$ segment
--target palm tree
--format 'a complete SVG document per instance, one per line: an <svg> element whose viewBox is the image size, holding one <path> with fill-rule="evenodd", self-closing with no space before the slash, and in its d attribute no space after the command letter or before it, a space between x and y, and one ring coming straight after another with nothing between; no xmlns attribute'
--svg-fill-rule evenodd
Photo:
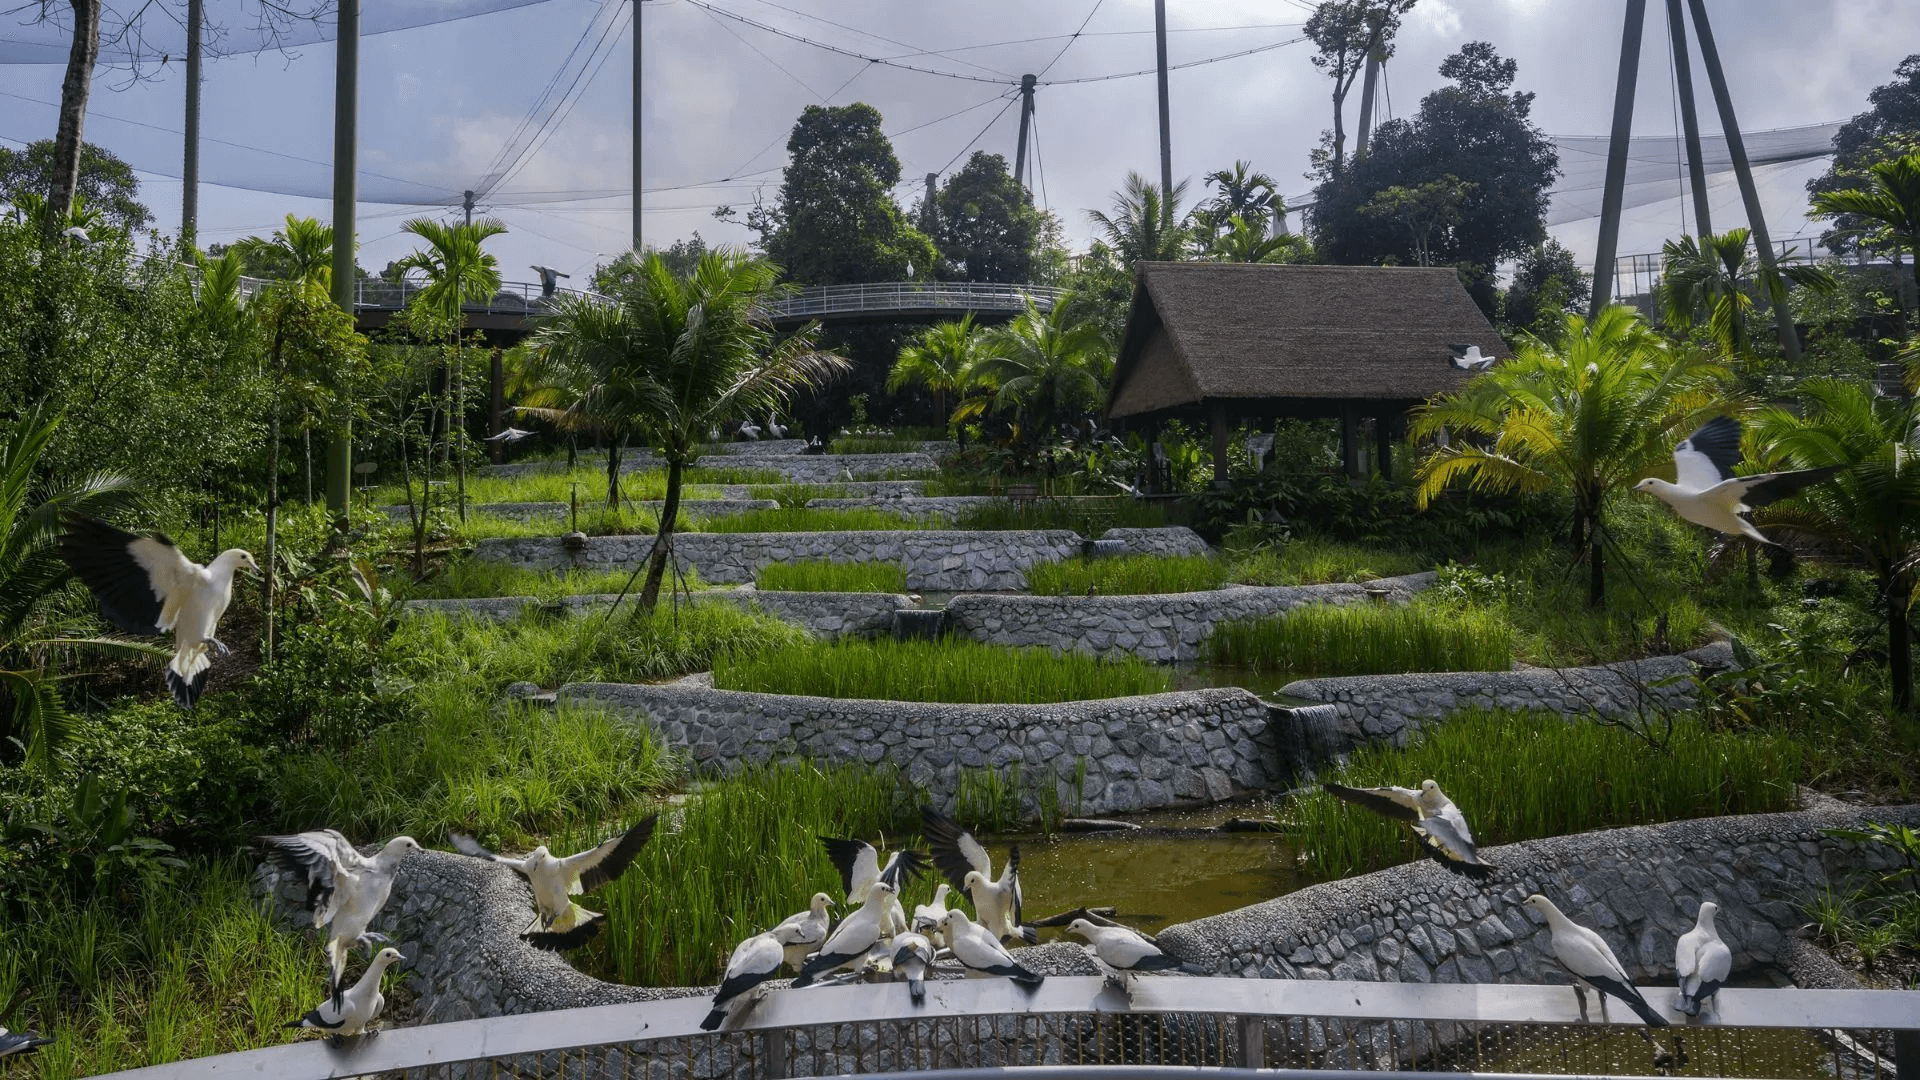
<svg viewBox="0 0 1920 1080"><path fill-rule="evenodd" d="M960 321L937 324L920 333L898 356L889 374L886 389L896 392L910 385L918 385L934 394L936 413L947 423L946 394L961 392L985 353L985 339L969 313Z"/></svg>
<svg viewBox="0 0 1920 1080"><path fill-rule="evenodd" d="M467 518L464 485L464 454L456 454L455 445L464 429L461 395L463 308L470 301L485 301L501 288L501 278L496 257L482 248L485 240L508 231L497 218L451 224L418 217L403 224L402 230L420 237L429 245L396 262L402 274L418 269L425 277L425 285L408 303L430 312L451 337L455 355L446 384L447 395L445 456L456 475L457 512L462 522Z"/></svg>
<svg viewBox="0 0 1920 1080"><path fill-rule="evenodd" d="M994 389L991 408L1014 412L1018 425L1017 441L1037 449L1063 416L1090 408L1098 401L1102 382L1112 362L1110 346L1096 324L1083 317L1071 291L1057 297L1051 309L1042 313L1030 298L1024 311L1010 323L989 333L987 355L978 363L976 379Z"/></svg>
<svg viewBox="0 0 1920 1080"><path fill-rule="evenodd" d="M1809 265L1780 265L1769 271L1751 257L1750 231L1744 227L1698 237L1684 236L1663 246L1664 271L1655 291L1664 322L1676 329L1687 329L1704 320L1711 336L1729 356L1744 357L1750 348L1744 324L1754 305L1753 293L1757 291L1776 307L1788 304L1788 282L1827 293L1838 287L1835 278L1823 268Z"/></svg>
<svg viewBox="0 0 1920 1080"><path fill-rule="evenodd" d="M312 217L300 218L290 213L285 216L286 228L275 231L270 240L255 236L244 239L234 246L250 254L266 258L284 267L291 279L318 284L324 290L331 289L332 253L334 232L331 225L322 224Z"/></svg>
<svg viewBox="0 0 1920 1080"><path fill-rule="evenodd" d="M219 258L212 258L197 251L193 253L199 273L198 287L195 296L195 310L200 323L221 339L231 339L240 329L244 306L240 288L242 276L244 250L238 245L228 246Z"/></svg>
<svg viewBox="0 0 1920 1080"><path fill-rule="evenodd" d="M646 434L668 465L665 497L639 603L643 611L654 610L667 564L685 471L711 427L784 407L791 392L818 385L848 367L846 359L816 349L817 326L778 340L758 313L778 280L779 270L767 261L721 247L702 256L685 277L676 276L658 252L624 256L632 270L618 274L610 305L584 296L564 296L533 339L554 368L574 370L569 382L580 394L568 409L535 411L558 420L593 417L595 423L624 425Z"/></svg>
<svg viewBox="0 0 1920 1080"><path fill-rule="evenodd" d="M1813 209L1817 216L1855 215L1877 224L1880 242L1906 250L1910 257L1916 288L1920 290L1920 152L1871 165L1868 170L1870 179L1867 187L1819 193L1814 196Z"/></svg>
<svg viewBox="0 0 1920 1080"><path fill-rule="evenodd" d="M1666 466L1675 439L1705 417L1715 402L1714 383L1724 372L1699 353L1675 351L1626 305L1612 305L1591 323L1577 315L1566 315L1565 334L1557 345L1529 340L1512 359L1471 380L1461 389L1417 410L1411 427L1414 437L1435 436L1444 428L1456 438L1423 460L1416 474L1421 507L1456 481L1465 480L1473 489L1500 492L1570 489L1575 507L1571 541L1575 556L1590 559L1589 601L1597 606L1604 602L1603 527L1610 502L1634 483ZM1486 446L1457 438L1461 435L1479 438Z"/></svg>
<svg viewBox="0 0 1920 1080"><path fill-rule="evenodd" d="M1215 237L1208 254L1217 261L1250 263L1294 263L1307 261L1310 256L1310 248L1304 237L1270 232L1265 218L1250 219L1239 214L1227 219L1226 231Z"/></svg>
<svg viewBox="0 0 1920 1080"><path fill-rule="evenodd" d="M1771 406L1760 411L1751 425L1751 438L1768 467L1801 468L1847 466L1830 481L1807 488L1796 499L1767 509L1768 524L1821 537L1854 551L1877 577L1888 625L1889 673L1894 707L1905 712L1913 703L1913 677L1908 619L1916 591L1916 570L1920 568L1920 466L1911 449L1920 438L1920 403L1879 396L1864 382L1817 378L1802 383L1798 410Z"/></svg>
<svg viewBox="0 0 1920 1080"><path fill-rule="evenodd" d="M1188 216L1179 213L1178 205L1185 195L1187 184L1184 180L1172 187L1171 198L1136 172L1129 172L1122 190L1113 194L1113 215L1088 210L1089 219L1105 234L1107 241L1127 267L1139 261L1180 261L1186 258L1193 244L1193 230Z"/></svg>
<svg viewBox="0 0 1920 1080"><path fill-rule="evenodd" d="M1210 232L1217 234L1235 217L1242 217L1251 222L1262 222L1270 219L1276 225L1285 220L1286 208L1271 177L1262 172L1254 171L1250 163L1236 160L1230 169L1221 169L1207 175L1203 180L1218 192L1195 217L1204 216L1204 222Z"/></svg>

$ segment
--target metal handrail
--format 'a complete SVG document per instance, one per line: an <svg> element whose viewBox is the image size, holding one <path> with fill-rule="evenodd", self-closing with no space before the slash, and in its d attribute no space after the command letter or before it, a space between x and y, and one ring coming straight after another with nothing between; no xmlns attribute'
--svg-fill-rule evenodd
<svg viewBox="0 0 1920 1080"><path fill-rule="evenodd" d="M113 1073L120 1080L184 1080L201 1077L273 1076L315 1080L645 1042L718 1037L733 1032L972 1017L1053 1014L1114 1015L1212 1014L1258 1020L1312 1018L1339 1020L1465 1022L1573 1026L1584 1022L1571 986L1411 983L1163 977L1137 979L1129 999L1096 977L1052 977L1031 994L1001 979L927 982L924 1005L913 1005L904 984L867 984L772 992L751 1010L711 1036L697 1027L711 1006L706 996L495 1017L391 1030L335 1048L324 1041L310 1041ZM1716 1013L1705 1027L1920 1030L1920 994L1905 991L1728 989L1720 990ZM1653 987L1643 990L1653 1007L1674 1016L1676 989ZM1611 1024L1626 1029L1639 1024L1628 1009L1611 1012ZM1343 1070L1329 1075L1364 1075Z"/></svg>
<svg viewBox="0 0 1920 1080"><path fill-rule="evenodd" d="M1051 307L1063 290L1040 285L959 282L890 282L809 287L774 299L768 309L774 318L791 318L844 313L948 308L958 310L1022 311L1029 300L1044 310Z"/></svg>

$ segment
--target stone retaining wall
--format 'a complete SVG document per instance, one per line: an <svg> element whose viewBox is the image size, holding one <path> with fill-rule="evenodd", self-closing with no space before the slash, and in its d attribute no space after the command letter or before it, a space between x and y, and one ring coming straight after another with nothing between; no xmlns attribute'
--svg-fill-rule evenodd
<svg viewBox="0 0 1920 1080"><path fill-rule="evenodd" d="M804 627L825 639L843 635L876 636L891 634L894 610L912 606L909 596L879 593L759 591L748 585L737 589L696 592L696 602L734 603ZM487 598L410 600L402 606L406 612L437 612L503 622L519 618L525 611L546 606L539 598L528 596ZM618 594L583 594L560 598L549 605L557 611L578 612L604 608L614 602Z"/></svg>
<svg viewBox="0 0 1920 1080"><path fill-rule="evenodd" d="M1075 814L1108 814L1221 800L1249 790L1264 789L1292 774L1276 733L1269 733L1269 706L1243 689L1206 690L1051 705L956 705L805 697L737 692L684 685L599 684L572 684L559 691L559 701L596 704L648 723L671 743L689 751L698 768L723 774L743 765L802 758L835 763L894 763L911 782L927 786L938 803L953 806L962 769L1020 770L1029 806L1040 784L1053 783L1060 806ZM1075 777L1084 762L1085 775L1077 791Z"/></svg>
<svg viewBox="0 0 1920 1080"><path fill-rule="evenodd" d="M1011 590L1025 587L1024 570L1035 563L1062 559L1079 551L1080 537L1067 530L999 531L954 531L906 530L802 533L680 533L673 540L677 561L713 585L751 582L759 568L770 563L803 560L899 563L905 568L909 589L934 591ZM473 558L547 570L629 568L651 551L652 536L590 537L581 552L567 552L558 537L489 539L477 543Z"/></svg>
<svg viewBox="0 0 1920 1080"><path fill-rule="evenodd" d="M978 641L1010 645L1046 647L1058 652L1075 651L1106 657L1130 655L1155 663L1192 661L1200 657L1202 644L1219 622L1278 614L1307 603L1359 603L1374 597L1401 604L1432 583L1432 572L1365 583L1286 587L1231 586L1223 589L1174 594L1078 597L962 595L949 602L947 626L953 632ZM1115 530L1108 537L1127 532L1129 545L1154 542L1158 530ZM1437 677L1423 675L1405 677L1421 681Z"/></svg>
<svg viewBox="0 0 1920 1080"><path fill-rule="evenodd" d="M925 451L882 454L845 454L753 453L723 449L707 453L695 467L739 469L766 469L782 473L787 482L823 484L841 482L850 471L857 480L901 472L934 472L939 466L934 455ZM482 475L508 477L562 471L567 467L563 461L535 461L483 466L478 470ZM649 452L629 450L622 454L621 471L625 473L663 469L663 461ZM580 465L605 471L605 455L581 455L576 459ZM755 445L742 443L728 447Z"/></svg>
<svg viewBox="0 0 1920 1080"><path fill-rule="evenodd" d="M1700 669L1723 670L1733 665L1730 647L1718 643L1684 654L1600 666L1558 669L1538 668L1513 671L1378 675L1298 680L1281 688L1281 695L1332 704L1341 719L1343 741L1350 747L1382 739L1401 745L1424 725L1457 710L1472 707L1518 710L1543 709L1571 716L1596 714L1612 718L1690 707L1695 687L1690 677Z"/></svg>
<svg viewBox="0 0 1920 1080"><path fill-rule="evenodd" d="M1858 808L1815 796L1820 807L1796 812L1715 818L1592 832L1483 849L1482 856L1499 869L1483 886L1425 860L1305 889L1270 901L1160 931L1160 945L1203 973L1244 977L1466 983L1565 983L1566 977L1549 952L1544 926L1520 901L1537 891L1555 902L1569 917L1600 932L1637 980L1672 979L1675 938L1692 928L1700 901L1711 899L1722 905L1716 928L1735 953L1735 973L1781 961L1808 915L1806 906L1824 890L1895 864L1886 848L1835 840L1825 830L1873 820L1920 822L1920 807Z"/></svg>
<svg viewBox="0 0 1920 1080"><path fill-rule="evenodd" d="M1129 554L1165 556L1205 555L1210 549L1205 540L1186 526L1168 526L1156 528L1117 527L1106 530L1102 539L1118 539L1126 542Z"/></svg>
<svg viewBox="0 0 1920 1080"><path fill-rule="evenodd" d="M880 496L865 497L817 498L808 501L807 507L811 509L874 509L896 513L904 517L938 517L950 523L956 520L963 512L978 507L995 504L1004 504L1007 500L991 496L888 497Z"/></svg>

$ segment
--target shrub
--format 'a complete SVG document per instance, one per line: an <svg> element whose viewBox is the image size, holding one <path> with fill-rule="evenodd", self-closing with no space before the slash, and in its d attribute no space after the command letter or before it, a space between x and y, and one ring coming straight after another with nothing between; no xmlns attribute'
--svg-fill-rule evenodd
<svg viewBox="0 0 1920 1080"><path fill-rule="evenodd" d="M901 642L885 639L869 641L842 641L829 645L775 649L747 656L733 654L716 661L713 671L715 687L733 690L828 697L930 702L1038 704L1161 693L1170 687L1167 673L1135 659L1104 661L1079 653L1056 655L1044 649L1019 649L957 640Z"/></svg>
<svg viewBox="0 0 1920 1080"><path fill-rule="evenodd" d="M756 587L762 590L894 593L901 594L907 591L905 569L897 563L871 562L839 562L823 560L804 560L793 562L768 564L756 573Z"/></svg>
<svg viewBox="0 0 1920 1080"><path fill-rule="evenodd" d="M1423 672L1506 670L1511 667L1511 629L1497 613L1470 610L1449 612L1424 605L1309 604L1277 616L1217 624L1207 643L1212 661L1223 665L1273 671L1298 677Z"/></svg>

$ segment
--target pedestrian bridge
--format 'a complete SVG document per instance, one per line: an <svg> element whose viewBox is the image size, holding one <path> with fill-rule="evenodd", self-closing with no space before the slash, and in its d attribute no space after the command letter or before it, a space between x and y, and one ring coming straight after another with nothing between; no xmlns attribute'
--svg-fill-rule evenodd
<svg viewBox="0 0 1920 1080"><path fill-rule="evenodd" d="M1591 1001L1582 1009L1571 986L1319 981L1147 976L1124 995L1097 977L1052 977L1030 994L1003 980L930 980L923 1004L914 1005L902 982L776 991L711 1034L698 1028L710 1005L709 994L401 1028L331 1044L315 1040L110 1074L123 1080L273 1076L293 1080L384 1074L430 1077L548 1077L584 1080L773 1080L840 1075L957 1080L1388 1080L1395 1073L1422 1073L1430 1080L1505 1080L1521 1076L1805 1077L1809 1080L1907 1080L1920 1070L1920 1014L1911 991L1722 989L1717 1009L1689 1022L1674 1011L1674 988L1644 987L1650 1003L1677 1022L1648 1036L1625 1007L1604 1020Z"/></svg>

